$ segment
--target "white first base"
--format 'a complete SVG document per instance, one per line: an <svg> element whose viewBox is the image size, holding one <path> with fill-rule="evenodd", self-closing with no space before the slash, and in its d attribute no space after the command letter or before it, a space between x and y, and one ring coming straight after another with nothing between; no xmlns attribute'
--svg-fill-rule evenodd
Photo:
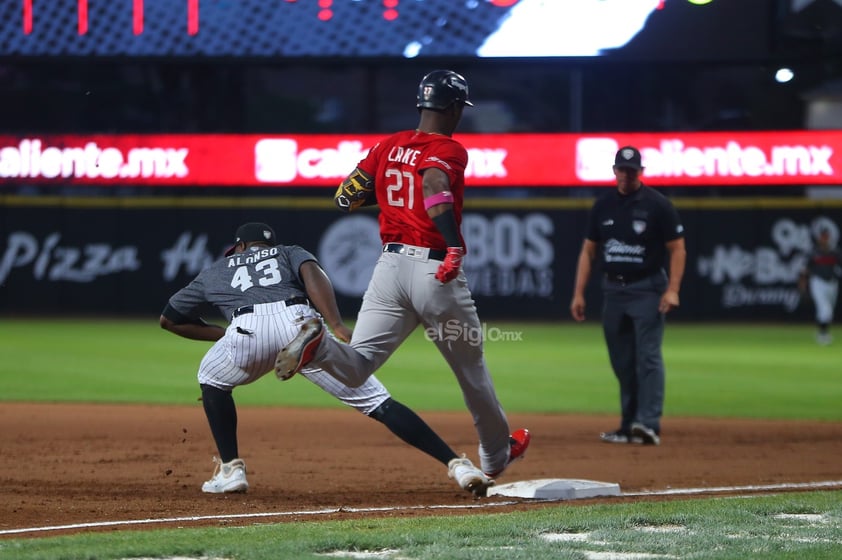
<svg viewBox="0 0 842 560"><path fill-rule="evenodd" d="M587 480L571 479L537 479L492 486L487 491L487 496L502 496L550 500L568 500L620 495L619 484Z"/></svg>

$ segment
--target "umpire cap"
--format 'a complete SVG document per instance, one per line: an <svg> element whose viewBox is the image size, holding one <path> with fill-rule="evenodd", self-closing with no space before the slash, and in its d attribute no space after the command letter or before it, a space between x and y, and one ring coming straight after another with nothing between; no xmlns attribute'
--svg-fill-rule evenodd
<svg viewBox="0 0 842 560"><path fill-rule="evenodd" d="M235 244L224 253L226 257L232 255L240 243L257 242L263 242L272 245L277 245L275 232L270 226L264 223L254 222L242 224L237 230Z"/></svg>
<svg viewBox="0 0 842 560"><path fill-rule="evenodd" d="M632 146L626 146L619 149L617 153L616 153L614 166L618 168L631 168L639 170L643 169L641 155L638 149Z"/></svg>

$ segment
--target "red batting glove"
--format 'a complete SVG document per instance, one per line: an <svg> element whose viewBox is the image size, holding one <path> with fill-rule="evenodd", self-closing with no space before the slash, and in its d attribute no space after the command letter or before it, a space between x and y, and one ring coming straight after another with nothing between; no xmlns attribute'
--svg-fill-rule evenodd
<svg viewBox="0 0 842 560"><path fill-rule="evenodd" d="M448 247L445 258L435 274L435 278L444 284L452 280L458 276L465 251L462 247Z"/></svg>

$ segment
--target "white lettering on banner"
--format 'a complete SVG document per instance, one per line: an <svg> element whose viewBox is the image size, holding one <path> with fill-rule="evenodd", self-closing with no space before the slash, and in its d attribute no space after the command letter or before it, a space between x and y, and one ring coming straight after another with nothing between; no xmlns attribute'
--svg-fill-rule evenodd
<svg viewBox="0 0 842 560"><path fill-rule="evenodd" d="M658 146L640 146L646 177L692 177L741 177L834 176L835 171L830 161L834 153L833 146L804 144L776 144L767 149L734 141L726 141L724 145L703 147L686 145L684 141L675 138L661 140ZM613 173L610 163L620 144L613 138L582 138L576 145L576 172L579 179L586 182L613 180Z"/></svg>
<svg viewBox="0 0 842 560"><path fill-rule="evenodd" d="M478 214L467 214L463 217L462 230L468 250L464 264L464 269L473 294L479 296L551 297L553 290L553 277L554 247L551 240L555 226L547 214L533 213L524 216L502 213L489 218Z"/></svg>
<svg viewBox="0 0 842 560"><path fill-rule="evenodd" d="M711 256L697 258L697 269L701 277L707 277L713 285L722 285L722 305L726 308L750 306L780 306L791 312L799 305L800 297L797 287L797 281L812 245L810 233L818 222L825 223L830 222L825 216L814 219L812 224L798 224L790 218L779 219L772 225L770 237L775 246L760 245L752 250L746 250L734 244L729 247L716 245Z"/></svg>
<svg viewBox="0 0 842 560"><path fill-rule="evenodd" d="M740 284L731 284L723 286L722 299L723 307L730 308L752 306L780 306L790 312L797 308L801 299L798 291L786 288L750 288Z"/></svg>
<svg viewBox="0 0 842 560"><path fill-rule="evenodd" d="M523 268L519 269L497 269L490 267L479 269L470 269L466 267L465 271L473 296L480 296L540 297L547 298L553 295L553 272L550 268L540 269Z"/></svg>
<svg viewBox="0 0 842 560"><path fill-rule="evenodd" d="M42 147L42 140L35 138L25 138L16 146L7 146L0 149L0 178L82 178L95 179L100 177L105 179L122 178L156 178L187 177L190 171L185 161L190 151L186 148L131 148L125 154L120 149L113 147L102 148L95 142L88 142L82 147Z"/></svg>
<svg viewBox="0 0 842 560"><path fill-rule="evenodd" d="M286 138L266 138L256 142L254 151L255 155L255 178L260 182L269 182L286 183L294 181L299 175L303 178L343 179L366 154L367 150L360 141L341 141L336 148L309 148L299 149L297 140Z"/></svg>
<svg viewBox="0 0 842 560"><path fill-rule="evenodd" d="M165 281L171 281L176 278L183 267L185 274L192 277L196 275L213 262L213 255L207 250L207 234L202 234L197 236L194 242L192 238L192 233L188 231L180 235L173 246L162 251L161 258L164 264L162 275Z"/></svg>
<svg viewBox="0 0 842 560"><path fill-rule="evenodd" d="M756 177L833 175L834 171L829 161L834 152L831 146L776 145L772 147L768 153L756 146L743 146L732 140L722 147L699 148L685 145L683 141L675 139L661 141L659 148L641 148L641 152L646 168L646 176L680 177L686 175L691 177L710 176Z"/></svg>
<svg viewBox="0 0 842 560"><path fill-rule="evenodd" d="M368 150L361 141L340 141L336 148L301 148L295 139L287 138L265 138L257 141L254 148L255 162L255 179L260 182L289 183L299 178L341 180L364 158ZM509 176L504 162L508 154L507 150L494 148L473 148L468 150L469 159L466 171L466 178L488 178ZM396 147L388 156L391 161L414 162L419 152Z"/></svg>
<svg viewBox="0 0 842 560"><path fill-rule="evenodd" d="M32 233L17 231L9 234L6 249L0 260L0 284L6 281L13 269L24 267L31 264L33 268L33 276L36 280L63 281L90 283L98 277L123 271L131 271L140 269L137 246L127 246L115 248L108 244L90 243L80 247L59 246L61 235L57 232L49 234L41 245Z"/></svg>
<svg viewBox="0 0 842 560"><path fill-rule="evenodd" d="M468 149L469 159L465 174L466 178L487 178L498 177L503 178L509 175L505 166L505 159L508 154L507 150L501 149L472 148Z"/></svg>
<svg viewBox="0 0 842 560"><path fill-rule="evenodd" d="M344 141L339 143L337 149L324 149L310 148L304 149L298 154L296 167L301 178L343 178L351 171L365 154L362 143L358 141Z"/></svg>

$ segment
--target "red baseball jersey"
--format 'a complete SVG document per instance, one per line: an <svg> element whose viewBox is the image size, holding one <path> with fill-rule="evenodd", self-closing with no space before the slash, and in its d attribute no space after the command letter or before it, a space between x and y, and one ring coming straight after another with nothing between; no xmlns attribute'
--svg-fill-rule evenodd
<svg viewBox="0 0 842 560"><path fill-rule="evenodd" d="M382 243L394 242L445 250L447 245L427 213L423 201L422 176L424 170L435 167L448 174L453 198L453 209L457 224L460 228L464 193L464 176L468 158L467 151L460 143L448 136L420 132L412 130L395 133L376 144L357 167L374 177L376 197L380 209L379 220ZM464 244L460 231L460 241Z"/></svg>

